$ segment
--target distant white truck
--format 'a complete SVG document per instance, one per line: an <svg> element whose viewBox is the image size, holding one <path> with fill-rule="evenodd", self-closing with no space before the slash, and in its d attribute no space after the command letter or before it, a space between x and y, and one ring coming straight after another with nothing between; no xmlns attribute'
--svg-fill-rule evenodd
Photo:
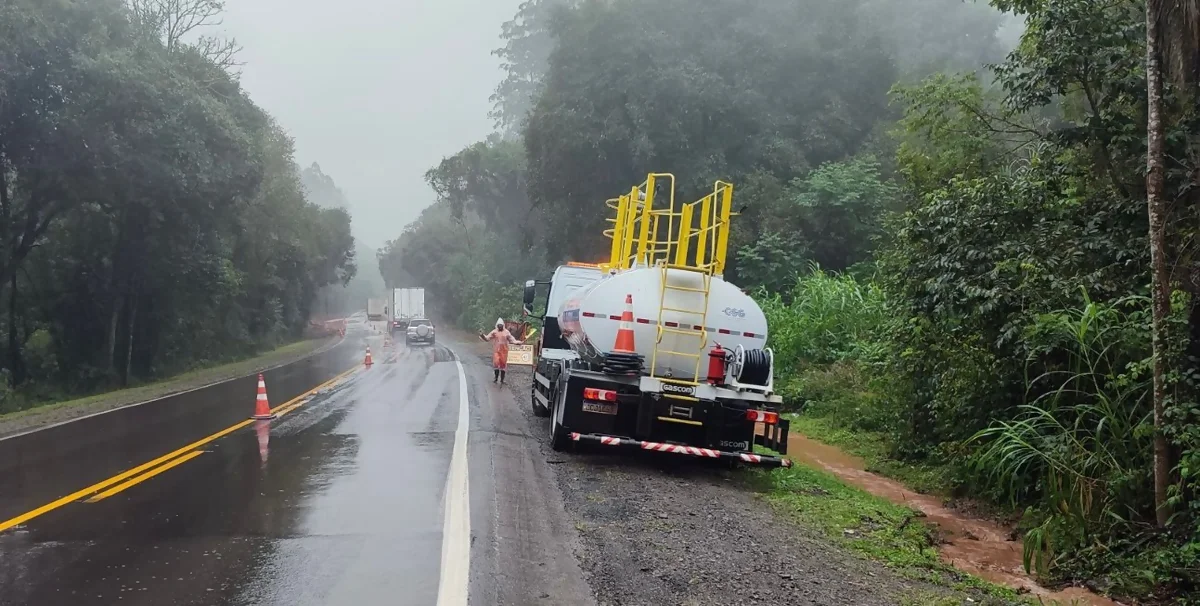
<svg viewBox="0 0 1200 606"><path fill-rule="evenodd" d="M380 321L386 319L387 311L387 301L382 298L369 298L367 304L367 315L369 321Z"/></svg>
<svg viewBox="0 0 1200 606"><path fill-rule="evenodd" d="M390 333L406 333L410 320L417 318L425 319L425 292L423 288L399 288L391 290L391 312Z"/></svg>

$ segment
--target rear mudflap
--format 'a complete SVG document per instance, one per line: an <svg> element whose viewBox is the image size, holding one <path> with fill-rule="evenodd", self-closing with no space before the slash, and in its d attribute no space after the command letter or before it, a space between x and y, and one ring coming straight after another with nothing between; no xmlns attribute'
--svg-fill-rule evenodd
<svg viewBox="0 0 1200 606"><path fill-rule="evenodd" d="M585 434L576 432L569 435L574 442L604 445L630 450L657 451L706 458L719 459L766 467L789 467L793 464L788 458L740 452L734 452L674 444L654 442L591 433ZM786 444L786 428L784 438Z"/></svg>
<svg viewBox="0 0 1200 606"><path fill-rule="evenodd" d="M788 437L790 428L790 421L786 419L780 418L776 424L772 425L765 424L761 425L763 432L760 434L756 432L754 439L755 444L772 450L781 454L787 454Z"/></svg>

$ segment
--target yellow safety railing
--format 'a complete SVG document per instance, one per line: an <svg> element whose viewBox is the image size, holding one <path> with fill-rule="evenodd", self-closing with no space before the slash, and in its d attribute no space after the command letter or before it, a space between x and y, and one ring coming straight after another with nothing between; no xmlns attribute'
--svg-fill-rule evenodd
<svg viewBox="0 0 1200 606"><path fill-rule="evenodd" d="M604 231L605 236L611 238L609 262L601 265L606 269L624 270L632 267L661 265L721 275L725 269L732 203L733 184L716 181L711 193L698 200L677 206L675 194L675 177L668 173L651 173L644 182L632 188L628 194L606 201L606 205L616 211L614 217L606 220L614 226Z"/></svg>

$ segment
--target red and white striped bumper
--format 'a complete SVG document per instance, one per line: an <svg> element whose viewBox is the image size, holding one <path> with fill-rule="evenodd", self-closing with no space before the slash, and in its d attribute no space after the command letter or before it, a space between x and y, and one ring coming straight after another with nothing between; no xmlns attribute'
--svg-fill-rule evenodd
<svg viewBox="0 0 1200 606"><path fill-rule="evenodd" d="M639 450L665 452L707 458L722 459L767 467L791 467L792 463L789 459L781 457L737 452L732 452L674 444L650 442L633 439L594 434L570 433L572 441L622 448L628 450Z"/></svg>

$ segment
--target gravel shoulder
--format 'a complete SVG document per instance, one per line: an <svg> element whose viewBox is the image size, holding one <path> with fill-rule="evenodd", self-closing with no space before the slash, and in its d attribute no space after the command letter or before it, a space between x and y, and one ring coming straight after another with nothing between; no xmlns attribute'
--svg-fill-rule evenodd
<svg viewBox="0 0 1200 606"><path fill-rule="evenodd" d="M678 457L612 455L601 452L555 453L548 446L544 420L533 417L529 404L531 374L528 368L510 368L508 390L520 414L520 434L549 465L545 480L554 484L547 492L561 494L564 523L558 523L562 543L573 546L574 556L595 600L600 606L665 605L887 605L912 603L908 598L928 589L924 583L905 578L880 564L856 556L817 533L779 515L755 482L763 476L744 470L732 471ZM458 354L487 361L487 345L456 346Z"/></svg>
<svg viewBox="0 0 1200 606"><path fill-rule="evenodd" d="M297 342L246 360L194 371L151 384L41 406L0 416L0 439L86 416L152 400L249 375L294 362L327 350L341 342L340 336Z"/></svg>

